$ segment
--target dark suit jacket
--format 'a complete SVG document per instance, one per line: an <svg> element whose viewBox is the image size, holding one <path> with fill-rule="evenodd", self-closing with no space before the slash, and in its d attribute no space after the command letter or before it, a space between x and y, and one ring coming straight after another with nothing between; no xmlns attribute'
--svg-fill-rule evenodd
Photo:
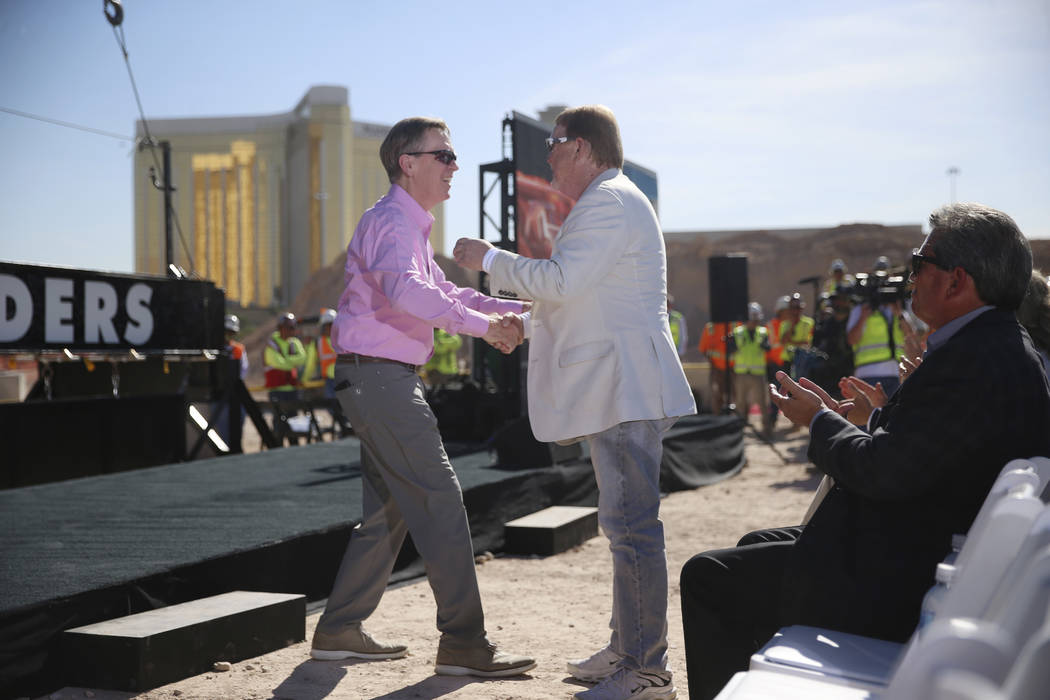
<svg viewBox="0 0 1050 700"><path fill-rule="evenodd" d="M906 640L915 627L923 594L932 584L936 565L949 552L952 533L966 533L1001 468L1013 458L1050 454L1050 388L1032 343L1011 312L995 309L980 314L924 360L883 408L870 435L830 411L813 422L808 457L836 482L801 534L793 550L784 589L784 614L787 622L810 624L889 639Z"/></svg>

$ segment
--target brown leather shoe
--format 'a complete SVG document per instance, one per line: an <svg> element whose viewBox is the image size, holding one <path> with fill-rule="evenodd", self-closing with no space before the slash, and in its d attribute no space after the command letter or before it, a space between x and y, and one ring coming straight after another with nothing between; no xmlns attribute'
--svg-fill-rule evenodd
<svg viewBox="0 0 1050 700"><path fill-rule="evenodd" d="M403 657L408 651L405 645L379 641L373 638L359 624L349 626L339 633L332 636L315 629L311 653L312 658L320 660L339 660L349 658L374 659L390 659Z"/></svg>
<svg viewBox="0 0 1050 700"><path fill-rule="evenodd" d="M435 667L435 672L440 675L462 676L467 675L489 678L512 676L523 674L536 666L535 659L501 652L492 643L487 643L483 646L460 650L439 646Z"/></svg>

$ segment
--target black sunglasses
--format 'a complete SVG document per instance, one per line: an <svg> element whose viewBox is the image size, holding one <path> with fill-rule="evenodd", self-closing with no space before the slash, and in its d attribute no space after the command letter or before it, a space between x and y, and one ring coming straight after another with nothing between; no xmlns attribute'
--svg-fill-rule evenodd
<svg viewBox="0 0 1050 700"><path fill-rule="evenodd" d="M453 151L445 149L440 150L417 152L406 152L404 155L416 156L421 155L432 155L440 162L448 166L457 160L457 156Z"/></svg>
<svg viewBox="0 0 1050 700"><path fill-rule="evenodd" d="M938 268L947 271L949 271L954 268L934 258L920 254L915 250L912 251L911 270L913 275L918 275L921 270L924 263L928 263Z"/></svg>

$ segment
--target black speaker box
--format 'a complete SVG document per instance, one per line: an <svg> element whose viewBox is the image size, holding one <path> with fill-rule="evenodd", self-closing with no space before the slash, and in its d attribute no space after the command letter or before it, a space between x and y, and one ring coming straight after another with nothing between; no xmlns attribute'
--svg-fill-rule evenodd
<svg viewBox="0 0 1050 700"><path fill-rule="evenodd" d="M533 435L528 417L524 416L509 422L493 436L493 443L497 452L498 463L501 468L518 469L528 469L553 465L582 457L582 450L579 443L566 446L538 441Z"/></svg>
<svg viewBox="0 0 1050 700"><path fill-rule="evenodd" d="M747 320L749 299L747 257L741 254L732 254L728 255L709 257L710 311L710 320L715 323L721 323Z"/></svg>

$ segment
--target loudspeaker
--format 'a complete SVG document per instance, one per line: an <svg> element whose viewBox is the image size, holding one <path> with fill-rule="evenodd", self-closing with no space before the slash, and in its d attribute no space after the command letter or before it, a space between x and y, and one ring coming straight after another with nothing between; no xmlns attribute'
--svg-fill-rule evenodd
<svg viewBox="0 0 1050 700"><path fill-rule="evenodd" d="M582 449L579 443L564 446L553 443L545 443L537 441L532 433L530 421L526 415L504 425L493 437L493 444L496 449L499 467L507 469L525 469L550 466L582 457Z"/></svg>
<svg viewBox="0 0 1050 700"><path fill-rule="evenodd" d="M747 256L742 254L731 254L729 255L709 257L710 313L710 320L715 323L739 321L747 321L749 301L747 267Z"/></svg>

